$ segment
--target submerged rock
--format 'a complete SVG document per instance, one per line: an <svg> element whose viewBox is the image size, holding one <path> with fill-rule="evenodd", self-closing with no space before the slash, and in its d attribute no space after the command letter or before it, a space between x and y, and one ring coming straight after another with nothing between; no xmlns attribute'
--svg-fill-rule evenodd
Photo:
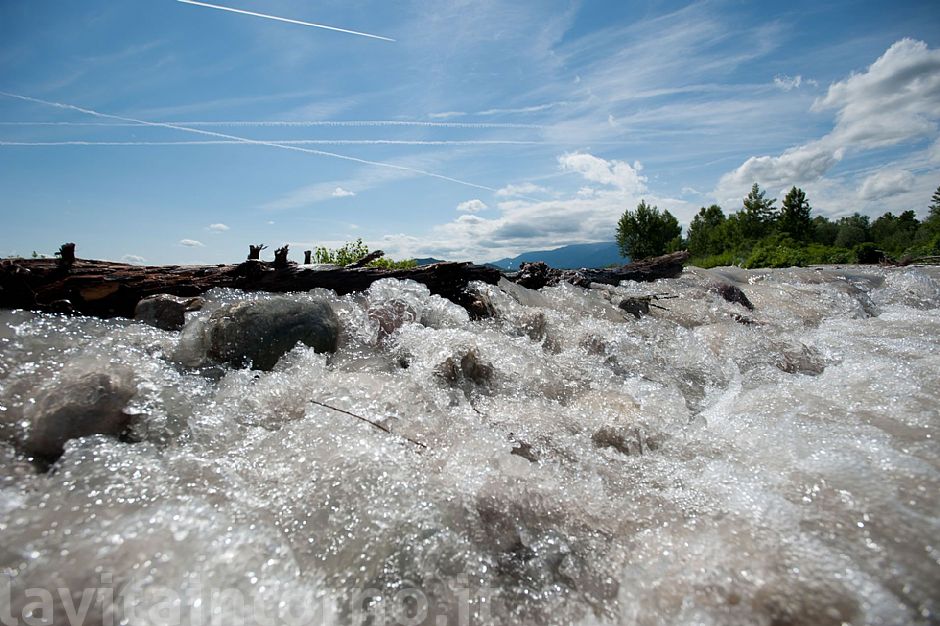
<svg viewBox="0 0 940 626"><path fill-rule="evenodd" d="M130 417L124 410L127 404L137 391L132 370L123 366L89 366L76 366L62 373L59 378L46 382L35 391L35 403L27 405L23 413L26 424L19 443L23 450L30 455L52 460L61 456L65 443L71 439L97 434L120 436L127 427Z"/></svg>
<svg viewBox="0 0 940 626"><path fill-rule="evenodd" d="M135 309L134 319L155 327L165 330L180 330L184 325L186 312L201 310L206 302L201 298L183 298L167 294L158 294L140 300Z"/></svg>
<svg viewBox="0 0 940 626"><path fill-rule="evenodd" d="M596 448L612 448L625 455L641 455L645 452L654 451L659 448L660 443L657 437L644 437L639 428L631 429L608 426L603 426L592 435L592 442Z"/></svg>
<svg viewBox="0 0 940 626"><path fill-rule="evenodd" d="M339 321L335 313L328 303L321 300L298 301L283 297L250 302L243 302L223 307L213 313L206 324L207 354L213 359L239 367L250 364L253 369L266 370L272 369L281 356L293 348L298 342L313 348L318 352L335 352L337 345L339 330Z"/></svg>
<svg viewBox="0 0 940 626"><path fill-rule="evenodd" d="M495 371L492 364L483 360L474 348L465 353L449 357L437 367L435 373L452 386L461 388L467 393L474 387L488 387L493 381Z"/></svg>
<svg viewBox="0 0 940 626"><path fill-rule="evenodd" d="M732 284L726 283L714 285L712 289L728 302L740 304L750 311L753 311L755 307L750 301L745 293L738 287Z"/></svg>

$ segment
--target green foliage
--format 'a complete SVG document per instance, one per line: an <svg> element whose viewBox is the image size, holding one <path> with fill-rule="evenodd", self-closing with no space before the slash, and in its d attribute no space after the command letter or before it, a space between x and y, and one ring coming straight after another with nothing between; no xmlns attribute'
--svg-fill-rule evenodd
<svg viewBox="0 0 940 626"><path fill-rule="evenodd" d="M812 225L811 238L813 242L824 245L830 246L834 244L839 232L839 226L823 216L818 216L812 219Z"/></svg>
<svg viewBox="0 0 940 626"><path fill-rule="evenodd" d="M849 217L843 217L837 222L838 230L834 244L838 247L849 248L869 240L870 236L870 226L868 216L862 216L858 212Z"/></svg>
<svg viewBox="0 0 940 626"><path fill-rule="evenodd" d="M914 211L906 211L897 217L889 212L876 219L870 226L870 237L872 241L878 242L883 251L895 257L899 256L914 245L919 230L920 224L915 215Z"/></svg>
<svg viewBox="0 0 940 626"><path fill-rule="evenodd" d="M691 255L691 264L706 268L724 265L741 265L747 268L801 266L822 264L879 263L887 257L896 259L940 256L940 186L933 194L927 218L921 223L910 209L897 216L888 211L873 221L858 213L833 221L823 216L811 217L811 207L804 191L794 186L786 195L779 212L775 212L772 199L768 200L758 185L754 184L744 203L743 210L726 216L718 205L702 207L691 222L685 244ZM631 218L629 210L621 220L621 230L626 219ZM668 244L669 250L676 245L674 240ZM649 210L642 202L638 209ZM618 228L618 244L622 240Z"/></svg>
<svg viewBox="0 0 940 626"><path fill-rule="evenodd" d="M329 264L345 266L358 261L368 255L370 251L367 245L360 238L353 242L347 242L342 247L334 249L323 247L317 247L313 252L313 262L320 264ZM369 267L376 267L386 269L401 269L414 267L418 264L413 260L396 261L383 257L369 263Z"/></svg>
<svg viewBox="0 0 940 626"><path fill-rule="evenodd" d="M745 259L733 251L729 250L720 253L698 257L691 257L689 263L698 267L709 268L723 266L742 265Z"/></svg>
<svg viewBox="0 0 940 626"><path fill-rule="evenodd" d="M749 239L759 239L769 234L777 217L777 213L773 206L777 199L765 199L766 192L761 190L758 184L754 183L750 192L743 200L743 209L739 215L742 235Z"/></svg>
<svg viewBox="0 0 940 626"><path fill-rule="evenodd" d="M928 220L932 221L935 220L940 220L940 188L939 186L932 196L931 203L928 208L929 212Z"/></svg>
<svg viewBox="0 0 940 626"><path fill-rule="evenodd" d="M777 233L759 241L743 264L747 268L757 268L762 267L773 268L827 264L845 264L858 262L856 252L849 249L813 243L807 244L797 241L786 235Z"/></svg>
<svg viewBox="0 0 940 626"><path fill-rule="evenodd" d="M687 248L694 257L702 257L721 253L726 248L724 235L727 229L723 229L727 220L720 206L712 205L706 208L702 207L697 215L691 221L688 232Z"/></svg>
<svg viewBox="0 0 940 626"><path fill-rule="evenodd" d="M648 205L645 201L641 200L635 211L626 210L618 222L616 237L621 254L635 260L646 258L663 254L673 245L678 245L677 238L681 237L681 229L676 218L667 211L660 213L657 207Z"/></svg>
<svg viewBox="0 0 940 626"><path fill-rule="evenodd" d="M789 235L798 241L806 241L812 233L813 225L810 216L811 208L806 198L805 192L794 186L786 195L783 201L779 215L777 225L778 230Z"/></svg>

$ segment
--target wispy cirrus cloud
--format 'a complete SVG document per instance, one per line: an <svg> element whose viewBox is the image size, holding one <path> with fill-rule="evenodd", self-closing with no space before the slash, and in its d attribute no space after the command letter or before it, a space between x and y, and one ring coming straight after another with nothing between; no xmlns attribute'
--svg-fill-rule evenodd
<svg viewBox="0 0 940 626"><path fill-rule="evenodd" d="M306 148L298 146L258 140L185 126L176 123L156 122L142 120L100 112L70 104L57 102L6 92L0 92L0 96L4 96L16 99L74 111L101 118L159 128L164 128L242 142L249 145L260 145L296 151L314 155L325 156L347 161L397 170L408 171L414 174L443 180L461 185L495 192L494 188L430 171L386 162L364 159L336 153Z"/></svg>

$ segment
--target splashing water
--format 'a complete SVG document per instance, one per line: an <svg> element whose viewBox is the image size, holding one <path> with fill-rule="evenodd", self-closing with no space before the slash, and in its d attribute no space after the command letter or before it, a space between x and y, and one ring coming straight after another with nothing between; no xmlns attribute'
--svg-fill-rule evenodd
<svg viewBox="0 0 940 626"><path fill-rule="evenodd" d="M270 297L227 291L209 292L207 309L192 315L181 335L132 322L0 311L0 436L14 438L41 385L54 386L70 362L129 369L136 379L125 440L98 436L72 439L50 470L42 473L10 444L0 444L0 619L36 614L48 595L49 623L218 624L360 623L882 624L936 623L940 609L940 449L940 272L932 268L756 271L691 269L675 280L585 290L567 284L535 292L507 283L472 286L494 316L480 322L414 282L379 281L366 293L342 297L320 290L290 298L327 298L343 324L339 350L332 355L297 346L269 372L191 363L200 324L222 304ZM675 295L638 320L615 306L623 298L653 294ZM724 301L713 286L730 282L743 288L756 310ZM362 415L427 446L426 450L311 400Z"/></svg>

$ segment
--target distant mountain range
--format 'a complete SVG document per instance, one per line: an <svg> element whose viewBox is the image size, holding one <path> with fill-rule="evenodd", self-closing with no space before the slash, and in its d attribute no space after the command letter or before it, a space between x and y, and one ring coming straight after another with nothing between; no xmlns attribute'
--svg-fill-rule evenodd
<svg viewBox="0 0 940 626"><path fill-rule="evenodd" d="M613 242L596 242L598 243L575 244L565 246L551 250L526 252L512 258L506 258L491 262L486 264L508 271L517 271L521 262L531 262L542 261L554 268L565 269L592 268L599 268L611 265L628 263L629 259L621 257L617 244Z"/></svg>

